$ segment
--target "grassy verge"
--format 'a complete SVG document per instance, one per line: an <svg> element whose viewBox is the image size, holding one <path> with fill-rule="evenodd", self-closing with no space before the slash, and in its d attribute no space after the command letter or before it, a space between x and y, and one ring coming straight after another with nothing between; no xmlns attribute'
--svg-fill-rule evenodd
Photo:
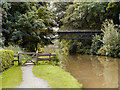
<svg viewBox="0 0 120 90"><path fill-rule="evenodd" d="M7 70L3 72L2 73L2 88L15 88L20 85L23 80L22 78L22 74L23 74L21 69L20 66L16 67L17 66L14 66L12 67Z"/></svg>
<svg viewBox="0 0 120 90"><path fill-rule="evenodd" d="M0 73L0 90L2 89L2 73Z"/></svg>
<svg viewBox="0 0 120 90"><path fill-rule="evenodd" d="M71 77L70 73L64 71L64 70L57 66L47 65L35 65L33 68L33 72L35 76L42 79L47 80L49 85L53 88L78 88L82 87L82 84L79 84L77 80L72 76Z"/></svg>

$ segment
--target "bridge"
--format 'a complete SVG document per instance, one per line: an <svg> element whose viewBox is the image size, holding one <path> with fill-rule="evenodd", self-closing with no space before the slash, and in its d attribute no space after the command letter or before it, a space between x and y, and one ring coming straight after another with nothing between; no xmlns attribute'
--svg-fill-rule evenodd
<svg viewBox="0 0 120 90"><path fill-rule="evenodd" d="M56 34L57 35L59 36L52 38L49 39L92 39L93 35L97 34L98 35L99 35L103 32L100 30L66 30L64 31L57 31ZM66 38L66 36L67 36L67 37Z"/></svg>

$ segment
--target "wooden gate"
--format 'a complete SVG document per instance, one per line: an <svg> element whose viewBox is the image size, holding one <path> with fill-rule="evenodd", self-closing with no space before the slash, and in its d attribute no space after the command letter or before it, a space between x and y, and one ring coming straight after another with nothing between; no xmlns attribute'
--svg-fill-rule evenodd
<svg viewBox="0 0 120 90"><path fill-rule="evenodd" d="M50 54L52 53L46 54L42 54L38 52L29 52L19 53L18 51L18 55L15 55L13 56L19 58L17 60L13 60L13 65L14 63L14 61L18 61L18 65L20 65L20 55L26 55L24 54L31 55L33 56L27 56L28 59L22 64L25 65L25 63L30 62L36 64L34 63L38 63L38 61L48 61L57 60L53 58L50 57L52 56L56 56L56 54ZM44 58L40 56L48 56L50 58ZM33 62L33 57L35 60Z"/></svg>

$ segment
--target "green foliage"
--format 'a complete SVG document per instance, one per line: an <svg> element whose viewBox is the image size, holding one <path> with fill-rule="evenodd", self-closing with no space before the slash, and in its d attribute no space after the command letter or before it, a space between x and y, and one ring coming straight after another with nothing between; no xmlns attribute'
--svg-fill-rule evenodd
<svg viewBox="0 0 120 90"><path fill-rule="evenodd" d="M90 50L91 40L86 40L82 39L84 40L78 39L62 39L58 41L56 45L60 48L59 49L58 51L60 51L56 53L58 53L66 55L69 55L70 53L70 55L79 53L82 54L89 54L90 52L89 48ZM73 37L71 38L76 38L79 36L73 35L65 35L60 37L68 38Z"/></svg>
<svg viewBox="0 0 120 90"><path fill-rule="evenodd" d="M70 48L69 51L70 54L75 54L77 50L77 42L73 42L75 43L72 43Z"/></svg>
<svg viewBox="0 0 120 90"><path fill-rule="evenodd" d="M64 71L64 70L57 66L47 65L37 65L33 67L33 72L36 77L41 78L47 80L49 85L53 88L81 88L82 86L82 84L79 84L77 80L73 77L70 75L70 73Z"/></svg>
<svg viewBox="0 0 120 90"><path fill-rule="evenodd" d="M60 49L59 53L67 55L69 54L70 42L73 40L61 40L59 45L59 49Z"/></svg>
<svg viewBox="0 0 120 90"><path fill-rule="evenodd" d="M98 50L99 51L94 54L102 55L106 55L106 51L107 53L106 48L107 47L103 46Z"/></svg>
<svg viewBox="0 0 120 90"><path fill-rule="evenodd" d="M101 26L104 20L107 19L113 19L113 20L115 24L119 24L119 17L120 9L119 5L120 7L120 2L69 2L71 3L63 2L65 3L56 4L56 9L57 7L56 11L58 15L57 14L58 20L58 24L62 27L60 27L61 29L65 28L66 30L79 29L101 29Z"/></svg>
<svg viewBox="0 0 120 90"><path fill-rule="evenodd" d="M57 56L52 56L54 57L50 57L56 60L51 62L54 62L55 65L59 65L60 63L60 61Z"/></svg>
<svg viewBox="0 0 120 90"><path fill-rule="evenodd" d="M64 17L65 13L65 12L69 5L73 3L71 2L55 2L53 6L53 10L57 17L55 20L56 20L57 24L59 24L59 27L62 26L63 22L62 24L61 19ZM55 10L55 8L56 8L56 9Z"/></svg>
<svg viewBox="0 0 120 90"><path fill-rule="evenodd" d="M97 35L93 36L92 43L90 51L91 54L97 54L98 50L102 47L103 44L101 40L102 38L102 36L95 34Z"/></svg>
<svg viewBox="0 0 120 90"><path fill-rule="evenodd" d="M11 45L7 47L4 47L5 50L12 50L16 56L18 53L19 52L23 52L23 50L17 45Z"/></svg>
<svg viewBox="0 0 120 90"><path fill-rule="evenodd" d="M22 75L23 74L21 68L22 67L18 67L14 66L12 67L7 70L2 72L2 88L17 88L17 86L19 86L23 80Z"/></svg>
<svg viewBox="0 0 120 90"><path fill-rule="evenodd" d="M84 45L86 46L82 45L82 47L78 48L77 53L82 54L90 54L90 45ZM83 41L83 43L84 43L84 42Z"/></svg>
<svg viewBox="0 0 120 90"><path fill-rule="evenodd" d="M12 50L14 53L14 55L18 55L18 51L20 53L24 53L24 49L23 51L22 48L20 46L16 45L11 45L7 47L4 47L5 50ZM28 57L28 55L24 55L20 54L19 60L20 58L20 62L22 65L22 59L23 61L26 60ZM19 58L15 57L14 56L14 60L17 60Z"/></svg>
<svg viewBox="0 0 120 90"><path fill-rule="evenodd" d="M45 46L42 48L44 54L45 53L56 53L56 47L53 45L49 45Z"/></svg>
<svg viewBox="0 0 120 90"><path fill-rule="evenodd" d="M42 41L43 45L45 45L51 43L51 41L47 38L50 37L53 35L53 31L52 27L55 26L56 23L55 22L53 19L52 14L53 16L52 12L47 9L46 4L45 2L44 4L41 2L13 2L11 3L4 3L2 4L4 12L6 12L3 16L3 32L2 30L3 35L5 38L5 45L7 45L13 43L18 44L25 48L26 48L31 51L35 51L36 46L37 48L37 43L41 43Z"/></svg>
<svg viewBox="0 0 120 90"><path fill-rule="evenodd" d="M114 26L113 21L106 20L103 24L103 29L102 30L104 34L102 41L104 45L103 44L103 48L102 46L101 48L98 53L98 54L102 54L102 56L105 52L105 55L116 57L120 57L120 34L117 30L117 28L115 28L115 24Z"/></svg>
<svg viewBox="0 0 120 90"><path fill-rule="evenodd" d="M42 47L41 49L42 45L43 44L39 43L37 45L36 51L43 53L41 52L43 52L43 48Z"/></svg>
<svg viewBox="0 0 120 90"><path fill-rule="evenodd" d="M115 24L119 24L119 20L120 6L120 2L109 2L107 7L106 8L106 9L109 19L113 19L113 21Z"/></svg>
<svg viewBox="0 0 120 90"><path fill-rule="evenodd" d="M1 49L4 45L4 38L2 37L2 33L0 33L0 47Z"/></svg>
<svg viewBox="0 0 120 90"><path fill-rule="evenodd" d="M0 59L1 66L1 70L0 71L3 71L9 68L10 67L11 67L14 55L14 54L12 50L0 50L0 54L1 60Z"/></svg>
<svg viewBox="0 0 120 90"><path fill-rule="evenodd" d="M105 17L104 16L106 12L107 2L76 2L71 5L69 5L68 10L67 8L65 16L62 20L64 26L70 26L75 28L73 29L100 29L101 25L103 20L105 20Z"/></svg>

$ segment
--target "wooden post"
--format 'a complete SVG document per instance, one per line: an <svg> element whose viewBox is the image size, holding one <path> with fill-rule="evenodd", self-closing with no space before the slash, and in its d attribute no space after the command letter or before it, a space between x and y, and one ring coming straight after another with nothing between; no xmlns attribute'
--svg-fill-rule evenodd
<svg viewBox="0 0 120 90"><path fill-rule="evenodd" d="M38 51L36 51L36 63L38 63Z"/></svg>
<svg viewBox="0 0 120 90"><path fill-rule="evenodd" d="M18 65L20 65L19 58L19 51L18 54Z"/></svg>

